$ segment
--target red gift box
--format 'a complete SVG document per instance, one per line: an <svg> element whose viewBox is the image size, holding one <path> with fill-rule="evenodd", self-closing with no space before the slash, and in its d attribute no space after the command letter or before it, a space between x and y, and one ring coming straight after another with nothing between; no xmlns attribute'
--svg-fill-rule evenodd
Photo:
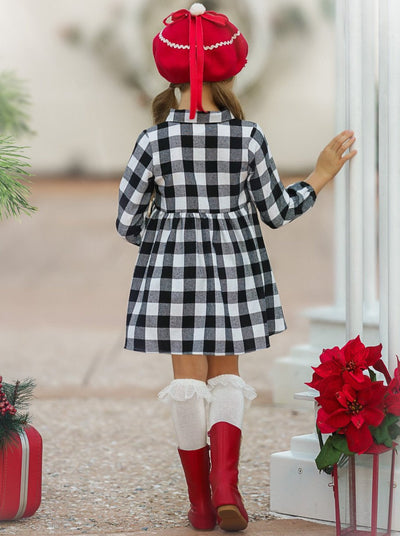
<svg viewBox="0 0 400 536"><path fill-rule="evenodd" d="M14 520L31 516L36 512L40 505L41 499L42 465L42 438L38 431L32 426L27 426L24 431L15 437L15 441L0 449L0 520Z"/></svg>

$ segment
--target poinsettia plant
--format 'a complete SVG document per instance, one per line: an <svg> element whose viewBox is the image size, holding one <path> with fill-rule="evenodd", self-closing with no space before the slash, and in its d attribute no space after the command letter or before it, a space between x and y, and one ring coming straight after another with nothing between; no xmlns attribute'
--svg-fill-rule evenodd
<svg viewBox="0 0 400 536"><path fill-rule="evenodd" d="M337 347L323 350L320 356L320 366L312 367L314 371L312 381L305 384L320 392L315 399L319 406L316 425L321 449L316 459L317 468L331 474L334 464L344 461L350 455L382 451L395 446L394 440L400 435L400 363L397 357L397 367L392 378L382 358L382 345L366 347L358 337L347 342L342 348ZM382 373L386 381L378 380L376 372ZM324 444L322 434L330 434Z"/></svg>

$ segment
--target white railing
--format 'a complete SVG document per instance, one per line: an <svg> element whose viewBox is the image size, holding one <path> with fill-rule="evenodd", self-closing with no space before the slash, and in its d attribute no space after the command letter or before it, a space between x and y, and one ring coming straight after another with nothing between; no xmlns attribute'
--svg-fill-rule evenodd
<svg viewBox="0 0 400 536"><path fill-rule="evenodd" d="M379 225L380 255L380 335L383 343L387 350L387 358L392 371L396 364L396 354L400 356L400 30L399 26L400 16L400 2L396 0L386 0L379 3L379 208L380 212Z"/></svg>
<svg viewBox="0 0 400 536"><path fill-rule="evenodd" d="M379 310L379 334L384 347L384 356L392 370L396 362L395 354L400 354L400 218L399 214L400 152L400 33L398 25L400 18L400 1L388 0L379 3L375 0L337 0L337 129L350 128L356 132L359 154L336 180L335 193L336 249L336 305L346 309L346 339L362 334L366 317ZM377 127L377 113L379 101L379 131ZM377 172L379 168L379 188L377 188Z"/></svg>
<svg viewBox="0 0 400 536"><path fill-rule="evenodd" d="M383 356L391 371L397 366L396 354L400 356L400 0L336 0L337 70L337 131L349 128L356 132L358 154L335 180L335 254L336 286L334 307L325 311L325 325L320 320L317 309L312 319L323 339L340 335L339 325L345 325L346 339L359 335L371 336L371 324L375 325L371 337L367 344L383 343ZM271 509L280 513L329 521L334 519L333 502L329 477L316 471L314 459L319 449L316 433L292 438L290 451L276 453L271 456ZM393 529L400 532L400 488L398 484L394 494ZM309 353L305 353L297 372L310 369L311 361L316 345L311 338ZM288 374L297 361L294 357L287 368ZM400 482L400 468L396 467L395 480Z"/></svg>
<svg viewBox="0 0 400 536"><path fill-rule="evenodd" d="M357 137L356 147L361 155L335 178L335 307L346 314L346 339L363 334L365 318L377 317L378 301L377 268L378 264L377 247L377 205L376 201L377 185L377 127L377 69L376 60L377 8L375 0L336 0L336 33L337 39L336 84L336 128L338 132L346 128L354 129Z"/></svg>
<svg viewBox="0 0 400 536"><path fill-rule="evenodd" d="M338 131L348 127L355 131L357 138L355 148L359 150L359 156L353 160L343 173L344 177L339 177L335 195L336 216L341 223L336 236L337 301L346 309L346 339L363 335L365 315L370 315L377 311L377 250L376 231L377 227L376 178L376 85L377 77L375 48L376 30L376 0L337 0L337 123Z"/></svg>

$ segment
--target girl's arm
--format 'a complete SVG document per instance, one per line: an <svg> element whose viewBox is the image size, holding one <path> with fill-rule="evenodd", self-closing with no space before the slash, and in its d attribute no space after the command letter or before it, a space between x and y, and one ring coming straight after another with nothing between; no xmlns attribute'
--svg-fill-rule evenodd
<svg viewBox="0 0 400 536"><path fill-rule="evenodd" d="M262 221L272 228L277 228L295 219L312 207L318 193L340 170L346 161L354 157L357 152L354 150L343 156L344 152L352 146L355 140L353 131L347 130L336 136L324 149L319 156L315 169L305 181L298 182L285 188L281 181L266 140L259 126L255 126L252 132L249 147L249 172L248 183L250 194L259 211Z"/></svg>
<svg viewBox="0 0 400 536"><path fill-rule="evenodd" d="M312 186L316 194L329 182L333 179L335 175L339 172L345 163L356 155L357 151L353 150L344 155L345 151L349 149L355 142L354 132L350 130L345 130L332 139L330 143L326 146L320 154L314 170L305 181Z"/></svg>
<svg viewBox="0 0 400 536"><path fill-rule="evenodd" d="M314 205L316 194L311 184L304 181L298 182L285 188L280 178L266 140L262 131L259 126L255 125L250 135L251 139L248 146L249 158L248 191L259 212L262 221L271 228L277 228L290 222L304 213Z"/></svg>
<svg viewBox="0 0 400 536"><path fill-rule="evenodd" d="M142 229L144 218L144 214L149 204L154 187L154 178L152 168L152 156L149 139L145 131L138 137L138 139L122 178L119 189L119 194L118 217L116 222L117 232L129 242L136 245L140 245L141 239L140 234Z"/></svg>

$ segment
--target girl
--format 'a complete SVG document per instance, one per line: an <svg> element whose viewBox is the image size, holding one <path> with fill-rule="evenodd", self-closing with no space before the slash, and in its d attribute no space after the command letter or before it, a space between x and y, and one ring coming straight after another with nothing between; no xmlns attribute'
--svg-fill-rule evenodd
<svg viewBox="0 0 400 536"><path fill-rule="evenodd" d="M129 299L125 348L142 352L168 353L172 355L174 379L158 396L170 403L180 456L187 483L191 506L187 517L195 529L212 529L218 523L223 530L232 531L244 529L249 521L238 488L238 465L244 407L257 393L239 377L238 355L269 347L269 337L286 328L278 293L263 241L256 209L264 223L273 228L286 224L312 207L318 193L357 151L344 152L354 144L353 132L345 131L334 138L320 154L315 169L307 179L286 188L282 185L263 133L256 123L245 121L240 104L232 91L233 77L246 65L247 41L225 15L208 11L200 4L194 4L189 10L183 9L164 19L165 27L153 40L153 53L159 73L170 82L169 88L154 99L153 106L155 125L140 134L120 185L117 230L129 242L140 246ZM175 89L180 89L180 101L176 100ZM210 442L207 446L207 429Z"/></svg>

